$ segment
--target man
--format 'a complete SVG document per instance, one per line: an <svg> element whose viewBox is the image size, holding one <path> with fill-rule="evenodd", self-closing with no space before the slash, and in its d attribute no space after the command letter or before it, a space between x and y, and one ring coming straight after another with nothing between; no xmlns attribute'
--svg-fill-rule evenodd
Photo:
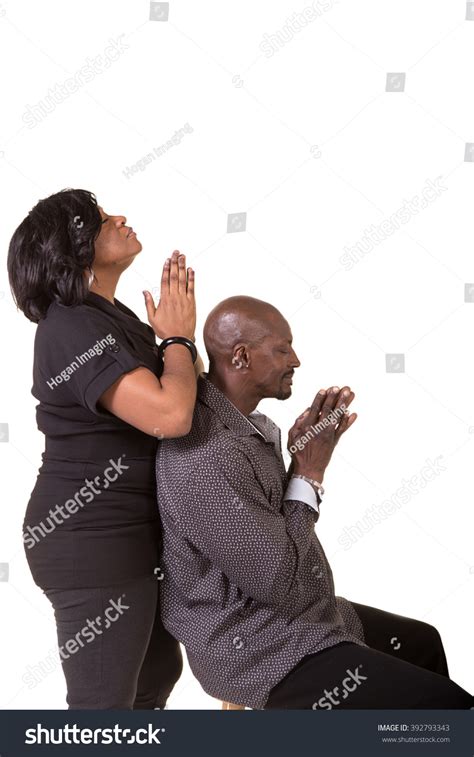
<svg viewBox="0 0 474 757"><path fill-rule="evenodd" d="M185 437L161 442L156 467L159 506L163 525L161 603L164 626L185 646L191 669L205 691L214 697L253 708L412 707L470 708L473 699L449 678L442 644L436 629L427 624L354 603L336 595L331 569L315 531L323 490L321 485L335 445L358 417L346 411L355 396L349 387L322 390L289 432L289 450L294 454L288 475L282 459L279 428L255 409L262 398L287 399L291 394L292 375L300 363L293 348L290 327L276 308L259 300L243 296L226 299L211 312L205 324L204 339L210 362L209 372L198 379L198 396L191 432ZM389 641L395 635L408 640L394 657Z"/></svg>

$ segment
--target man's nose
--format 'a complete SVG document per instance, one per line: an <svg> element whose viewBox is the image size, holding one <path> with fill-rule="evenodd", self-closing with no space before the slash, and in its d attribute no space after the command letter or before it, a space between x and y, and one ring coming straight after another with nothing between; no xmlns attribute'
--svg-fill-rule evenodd
<svg viewBox="0 0 474 757"><path fill-rule="evenodd" d="M300 361L297 356L295 352L293 351L290 361L292 367L296 368L300 366L301 365Z"/></svg>

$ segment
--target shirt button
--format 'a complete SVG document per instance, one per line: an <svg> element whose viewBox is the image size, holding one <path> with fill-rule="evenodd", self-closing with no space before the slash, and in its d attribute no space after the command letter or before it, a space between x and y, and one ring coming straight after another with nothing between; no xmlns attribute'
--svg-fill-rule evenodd
<svg viewBox="0 0 474 757"><path fill-rule="evenodd" d="M108 347L108 349L112 352L117 353L119 350L120 352L120 345L116 344L113 344Z"/></svg>

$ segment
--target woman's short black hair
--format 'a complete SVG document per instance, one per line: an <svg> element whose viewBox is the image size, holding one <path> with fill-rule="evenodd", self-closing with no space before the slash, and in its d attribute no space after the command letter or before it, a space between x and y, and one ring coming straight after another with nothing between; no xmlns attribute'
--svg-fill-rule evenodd
<svg viewBox="0 0 474 757"><path fill-rule="evenodd" d="M91 269L94 258L94 245L101 228L102 220L95 195L87 190L68 188L39 201L32 209L13 234L9 247L7 264L10 285L15 303L28 319L36 323L46 316L49 305L54 301L64 305L77 305L83 302L89 291L84 271Z"/></svg>

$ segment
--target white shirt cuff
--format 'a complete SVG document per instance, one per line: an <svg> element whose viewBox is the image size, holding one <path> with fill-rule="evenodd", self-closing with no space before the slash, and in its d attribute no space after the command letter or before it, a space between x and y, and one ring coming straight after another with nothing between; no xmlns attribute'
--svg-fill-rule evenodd
<svg viewBox="0 0 474 757"><path fill-rule="evenodd" d="M319 508L316 493L311 485L306 481L302 479L292 477L289 482L283 498L285 500L293 500L302 501L314 510L319 514Z"/></svg>

